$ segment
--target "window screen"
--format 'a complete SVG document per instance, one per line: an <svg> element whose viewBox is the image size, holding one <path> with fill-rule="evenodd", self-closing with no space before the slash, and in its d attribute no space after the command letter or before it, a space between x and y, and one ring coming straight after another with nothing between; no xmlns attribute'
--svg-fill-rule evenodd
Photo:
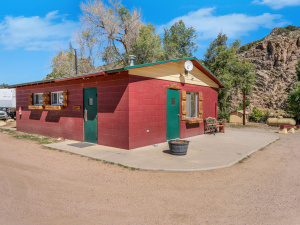
<svg viewBox="0 0 300 225"><path fill-rule="evenodd" d="M62 92L54 92L52 93L51 94L51 105L62 105L63 103L63 97Z"/></svg>
<svg viewBox="0 0 300 225"><path fill-rule="evenodd" d="M42 95L44 94L41 93L35 93L34 96L34 105L42 105L43 103L43 99Z"/></svg>
<svg viewBox="0 0 300 225"><path fill-rule="evenodd" d="M185 115L189 118L196 118L197 116L197 93L191 92L187 92L186 96L187 96L186 107L187 115Z"/></svg>

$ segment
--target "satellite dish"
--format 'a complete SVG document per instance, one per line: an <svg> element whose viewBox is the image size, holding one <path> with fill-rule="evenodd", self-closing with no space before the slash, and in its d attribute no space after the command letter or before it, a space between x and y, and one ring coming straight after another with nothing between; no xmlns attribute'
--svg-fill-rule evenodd
<svg viewBox="0 0 300 225"><path fill-rule="evenodd" d="M188 62L187 60L184 64L186 71L191 71L193 68L193 63L192 62L188 60Z"/></svg>

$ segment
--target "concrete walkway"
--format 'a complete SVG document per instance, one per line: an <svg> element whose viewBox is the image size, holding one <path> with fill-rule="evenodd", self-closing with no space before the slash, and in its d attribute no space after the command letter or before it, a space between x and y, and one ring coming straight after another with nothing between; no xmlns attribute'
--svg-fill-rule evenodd
<svg viewBox="0 0 300 225"><path fill-rule="evenodd" d="M241 129L227 129L225 134L219 133L215 135L204 135L188 138L185 139L190 141L187 155L183 156L175 156L170 154L169 151L168 143L161 143L156 147L152 145L131 150L126 150L104 146L88 143L68 140L64 142L46 144L45 146L97 159L124 165L125 166L147 170L172 171L194 171L209 170L231 166L252 153L273 142L278 139L278 135L265 132L265 133L248 132Z"/></svg>

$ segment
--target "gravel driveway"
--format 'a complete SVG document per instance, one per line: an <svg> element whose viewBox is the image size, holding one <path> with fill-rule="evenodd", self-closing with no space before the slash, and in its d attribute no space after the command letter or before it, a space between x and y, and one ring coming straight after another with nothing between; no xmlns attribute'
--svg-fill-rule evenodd
<svg viewBox="0 0 300 225"><path fill-rule="evenodd" d="M287 224L291 225L300 223L300 133L281 135L279 140L262 150L252 154L250 158L241 163L228 168L201 172L158 172L131 170L114 165L106 164L75 155L44 148L30 140L19 140L7 134L0 133L0 224L128 224Z"/></svg>

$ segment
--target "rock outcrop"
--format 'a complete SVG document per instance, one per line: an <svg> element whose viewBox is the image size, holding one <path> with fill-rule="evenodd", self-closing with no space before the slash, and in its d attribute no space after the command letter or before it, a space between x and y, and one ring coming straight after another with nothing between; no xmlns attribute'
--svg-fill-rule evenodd
<svg viewBox="0 0 300 225"><path fill-rule="evenodd" d="M254 45L245 52L239 53L238 57L242 60L245 58L254 64L255 70L257 75L256 79L256 83L253 88L253 92L248 97L250 101L249 110L251 110L255 107L263 110L267 110L271 113L278 114L282 114L286 105L286 101L289 94L293 89L293 85L297 80L295 67L300 57L300 29L298 28L294 31L280 33L278 32L280 28L275 28L271 33L262 40ZM242 95L235 95L232 100L232 106L233 108L241 103Z"/></svg>

